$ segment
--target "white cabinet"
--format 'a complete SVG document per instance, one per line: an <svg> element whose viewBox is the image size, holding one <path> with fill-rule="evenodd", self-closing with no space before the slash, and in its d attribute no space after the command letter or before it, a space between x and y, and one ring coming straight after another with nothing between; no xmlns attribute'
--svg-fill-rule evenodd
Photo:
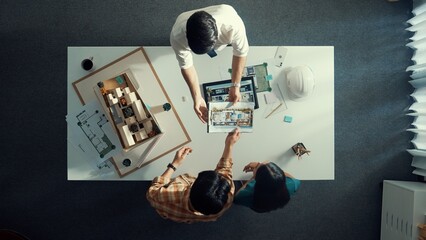
<svg viewBox="0 0 426 240"><path fill-rule="evenodd" d="M381 227L381 240L403 240L408 239L416 240L418 237L418 224L426 223L426 183L419 182L395 181L385 180L383 187L382 212Z"/></svg>

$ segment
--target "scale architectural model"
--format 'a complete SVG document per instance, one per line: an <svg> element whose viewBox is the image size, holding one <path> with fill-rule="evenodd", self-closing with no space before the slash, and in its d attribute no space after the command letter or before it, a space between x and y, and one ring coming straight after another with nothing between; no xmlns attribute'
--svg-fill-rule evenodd
<svg viewBox="0 0 426 240"><path fill-rule="evenodd" d="M113 78L98 82L96 92L98 97L106 112L109 113L109 117L115 127L124 150L127 151L137 146L150 140L156 139L159 135L163 134L154 116L150 112L147 106L137 92L131 80L133 78L133 74L129 71L127 71Z"/></svg>

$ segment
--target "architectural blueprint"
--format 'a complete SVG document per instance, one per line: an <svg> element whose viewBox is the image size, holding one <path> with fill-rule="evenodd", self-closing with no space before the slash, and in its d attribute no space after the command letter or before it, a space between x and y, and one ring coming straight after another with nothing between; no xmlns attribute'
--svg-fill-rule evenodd
<svg viewBox="0 0 426 240"><path fill-rule="evenodd" d="M90 156L90 159L94 160L91 165L95 164L95 166L100 169L105 165L105 161L122 150L119 140L114 132L110 123L98 101L94 101L84 105L78 112L67 115L67 122L70 127L68 140L73 144L76 149L86 155Z"/></svg>

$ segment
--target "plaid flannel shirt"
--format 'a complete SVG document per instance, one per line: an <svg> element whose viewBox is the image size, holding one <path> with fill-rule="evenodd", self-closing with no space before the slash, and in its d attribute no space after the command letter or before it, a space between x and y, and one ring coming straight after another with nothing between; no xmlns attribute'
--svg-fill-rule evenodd
<svg viewBox="0 0 426 240"><path fill-rule="evenodd" d="M186 223L214 221L218 219L231 205L233 201L235 188L232 179L232 167L233 163L231 158L226 159L221 158L216 167L215 171L225 177L231 185L231 189L229 194L227 202L222 211L216 214L208 215L204 215L197 211L192 209L189 198L191 187L196 178L187 174L179 175L178 177L170 179L159 176L154 179L146 195L147 198L150 203L163 218L172 220L178 222L182 222Z"/></svg>

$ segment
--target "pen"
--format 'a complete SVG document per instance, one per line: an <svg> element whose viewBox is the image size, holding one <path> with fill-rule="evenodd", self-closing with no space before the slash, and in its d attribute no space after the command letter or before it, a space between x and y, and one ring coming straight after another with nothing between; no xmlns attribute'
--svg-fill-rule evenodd
<svg viewBox="0 0 426 240"><path fill-rule="evenodd" d="M272 115L277 109L281 107L282 103L282 101L278 106L271 111L265 118L265 119Z"/></svg>

